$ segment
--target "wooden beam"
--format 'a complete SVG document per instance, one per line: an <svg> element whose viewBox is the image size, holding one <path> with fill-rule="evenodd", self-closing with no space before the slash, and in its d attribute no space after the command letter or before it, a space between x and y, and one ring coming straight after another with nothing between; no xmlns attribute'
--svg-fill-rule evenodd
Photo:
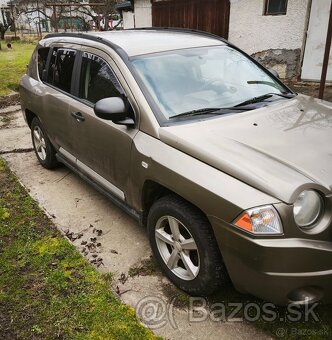
<svg viewBox="0 0 332 340"><path fill-rule="evenodd" d="M56 6L53 6L53 10L54 26L55 32L58 32L58 21L56 15Z"/></svg>
<svg viewBox="0 0 332 340"><path fill-rule="evenodd" d="M328 29L327 33L325 49L323 64L322 69L321 78L318 98L323 99L327 74L330 52L331 45L332 31L332 0L331 0L330 13L328 25Z"/></svg>
<svg viewBox="0 0 332 340"><path fill-rule="evenodd" d="M105 6L105 4L103 3L91 3L87 4L73 3L46 3L46 7L50 7L54 6L61 7L68 7L70 6L75 7L96 6Z"/></svg>

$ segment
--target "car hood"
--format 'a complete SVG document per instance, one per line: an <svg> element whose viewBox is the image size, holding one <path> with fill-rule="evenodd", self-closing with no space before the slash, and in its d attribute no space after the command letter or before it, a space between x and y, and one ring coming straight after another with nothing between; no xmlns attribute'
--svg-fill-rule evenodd
<svg viewBox="0 0 332 340"><path fill-rule="evenodd" d="M320 190L325 194L330 194L332 189L332 103L326 102L303 95L299 95L289 100L282 99L268 106L254 110L235 114L183 124L179 124L160 128L160 139L167 144L192 156L246 183L287 203L293 203L300 191L309 188Z"/></svg>

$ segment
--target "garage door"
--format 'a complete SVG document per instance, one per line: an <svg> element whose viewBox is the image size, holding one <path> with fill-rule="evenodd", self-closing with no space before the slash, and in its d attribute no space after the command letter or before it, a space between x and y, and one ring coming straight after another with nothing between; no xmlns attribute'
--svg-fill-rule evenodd
<svg viewBox="0 0 332 340"><path fill-rule="evenodd" d="M229 17L229 13L230 7L229 0L152 0L152 24L156 27L175 27L196 29L213 33L225 38L228 39Z"/></svg>

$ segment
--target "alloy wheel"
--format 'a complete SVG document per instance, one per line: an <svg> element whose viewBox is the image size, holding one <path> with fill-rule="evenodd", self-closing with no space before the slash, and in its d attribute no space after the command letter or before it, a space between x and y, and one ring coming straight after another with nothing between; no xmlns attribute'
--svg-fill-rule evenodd
<svg viewBox="0 0 332 340"><path fill-rule="evenodd" d="M35 149L37 153L39 158L43 161L45 160L47 156L46 145L43 132L39 126L35 126L34 130L33 131L33 136Z"/></svg>
<svg viewBox="0 0 332 340"><path fill-rule="evenodd" d="M177 219L171 216L162 216L157 222L155 229L155 237L158 250L163 260L169 269L178 277L184 280L191 280L195 279L199 272L200 266L200 260L197 245L192 235L186 227Z"/></svg>

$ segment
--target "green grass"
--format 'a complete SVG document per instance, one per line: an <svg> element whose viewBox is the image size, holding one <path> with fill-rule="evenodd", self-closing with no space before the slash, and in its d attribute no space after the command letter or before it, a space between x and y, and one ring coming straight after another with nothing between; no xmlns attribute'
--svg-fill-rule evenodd
<svg viewBox="0 0 332 340"><path fill-rule="evenodd" d="M12 91L17 91L19 82L22 76L26 71L26 66L29 62L32 53L36 45L37 44L29 43L12 42L12 49L8 49L5 42L1 40L0 61L0 97L7 95Z"/></svg>
<svg viewBox="0 0 332 340"><path fill-rule="evenodd" d="M0 333L2 339L24 338L43 339L47 338L80 339L154 339L153 333L142 325L137 318L134 309L121 303L117 296L110 289L112 279L111 275L100 275L59 232L21 185L7 167L4 161L0 160Z"/></svg>

